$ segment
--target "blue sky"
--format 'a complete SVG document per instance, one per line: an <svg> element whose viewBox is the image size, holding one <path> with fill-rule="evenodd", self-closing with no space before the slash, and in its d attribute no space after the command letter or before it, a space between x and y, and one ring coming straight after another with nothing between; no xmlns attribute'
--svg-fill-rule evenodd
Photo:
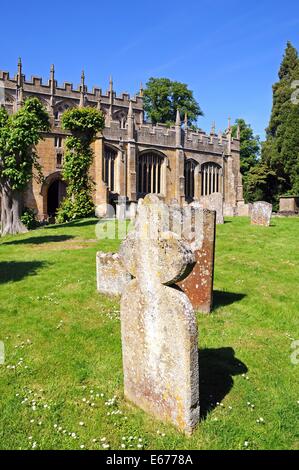
<svg viewBox="0 0 299 470"><path fill-rule="evenodd" d="M1 5L1 36L2 42L0 68L14 73L18 56L22 57L26 76L39 75L47 81L51 62L55 64L57 82L71 81L76 85L80 82L81 69L85 69L87 86L97 85L106 90L110 74L113 75L116 92L126 91L134 94L139 88L140 81L145 83L150 76L167 77L187 83L204 111L205 117L199 119L199 125L206 130L210 130L211 122L215 119L217 129L225 129L228 118L244 117L251 124L255 132L263 136L270 114L272 95L272 85L277 78L277 71L288 39L299 49L299 0L268 0L250 1L230 0L222 1L190 0L185 2L174 0L153 0L146 2L131 0L106 2L91 0L77 2L68 0L44 2L39 1L21 2L17 0L12 3L6 2Z"/></svg>

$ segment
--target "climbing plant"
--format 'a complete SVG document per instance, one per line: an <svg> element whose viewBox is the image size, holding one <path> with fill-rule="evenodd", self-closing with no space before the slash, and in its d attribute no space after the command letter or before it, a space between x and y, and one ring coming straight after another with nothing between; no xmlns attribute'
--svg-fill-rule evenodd
<svg viewBox="0 0 299 470"><path fill-rule="evenodd" d="M62 128L72 133L66 140L65 145L66 151L63 165L62 174L63 178L68 184L66 197L57 212L56 221L59 223L75 219L87 217L94 214L94 205L92 199L92 182L89 172L93 159L93 153L91 145L95 138L97 133L103 129L104 125L104 117L102 112L93 108L86 107L84 108L76 108L68 110L62 115Z"/></svg>

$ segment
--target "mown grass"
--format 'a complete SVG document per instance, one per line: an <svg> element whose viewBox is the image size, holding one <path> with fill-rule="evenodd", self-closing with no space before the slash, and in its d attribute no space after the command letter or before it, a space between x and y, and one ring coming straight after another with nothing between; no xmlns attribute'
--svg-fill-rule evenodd
<svg viewBox="0 0 299 470"><path fill-rule="evenodd" d="M44 228L25 235L5 238L0 241L0 339L5 343L6 361L0 368L0 449L81 449L102 449L105 443L113 449L136 449L141 447L148 449L299 449L299 391L298 382L299 366L291 362L292 341L299 339L298 298L299 218L274 218L271 228L250 226L247 218L233 218L217 228L215 284L215 309L212 315L198 314L199 333L202 420L192 438L187 438L171 426L157 421L125 401L123 397L119 309L119 301L98 294L95 289L95 255L98 250L117 251L119 240L97 240L95 233L96 221L91 219L71 224Z"/></svg>

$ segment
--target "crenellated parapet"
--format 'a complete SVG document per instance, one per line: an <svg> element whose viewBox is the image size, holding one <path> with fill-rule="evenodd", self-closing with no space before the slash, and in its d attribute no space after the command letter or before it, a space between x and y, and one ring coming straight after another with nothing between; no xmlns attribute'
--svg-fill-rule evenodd
<svg viewBox="0 0 299 470"><path fill-rule="evenodd" d="M239 153L239 139L233 138L230 133L208 134L201 130L194 131L189 129L179 127L179 147L187 151L191 151L209 154L222 155L226 155L230 154L234 151ZM178 130L176 126L169 126L159 123L155 125L144 122L141 124L135 124L133 134L135 142L141 145L178 149L178 143L177 136ZM121 136L124 141L128 140L128 124L123 129L119 122L112 120L105 128L104 133L104 137L108 139L116 139Z"/></svg>
<svg viewBox="0 0 299 470"><path fill-rule="evenodd" d="M45 82L39 77L34 75L29 79L23 74L21 61L19 59L18 72L15 76L11 77L8 71L0 71L0 87L4 88L4 104L10 112L15 111L20 103L20 96L23 100L30 96L36 96L40 98L49 111L55 118L58 122L61 114L70 107L83 106L81 105L95 107L102 110L111 120L118 120L124 126L129 107L131 101L136 122L143 123L143 104L142 89L138 94L131 96L127 93L115 94L111 80L107 91L104 93L100 87L93 87L90 91L85 84L85 76L83 71L80 85L76 87L70 82L65 82L59 85L55 78L55 73L53 64L51 67L49 80Z"/></svg>
<svg viewBox="0 0 299 470"><path fill-rule="evenodd" d="M115 140L119 139L133 141L146 145L171 148L180 148L190 151L219 155L230 155L235 152L239 153L239 140L231 137L230 119L226 133L215 134L215 124L213 124L210 134L199 129L195 131L188 127L186 115L183 127L178 113L175 125L170 127L160 123L153 125L144 121L143 96L143 86L141 85L139 93L132 97L127 93L121 93L118 97L114 90L112 77L110 77L108 90L104 93L100 87L94 87L90 91L85 83L85 75L82 71L80 86L76 87L70 82L64 82L61 86L55 79L55 72L54 65L51 66L49 79L45 84L40 77L34 75L28 80L22 70L22 63L19 58L17 74L12 78L8 72L0 71L0 85L5 90L4 95L5 105L10 112L15 111L28 96L38 96L47 108L52 118L53 128L60 128L60 115L67 109L78 106L92 106L102 110L105 115L105 123L104 138Z"/></svg>
<svg viewBox="0 0 299 470"><path fill-rule="evenodd" d="M33 75L28 81L24 74L23 77L23 84L25 91L33 93L41 93L47 95L51 95L51 80L48 80L47 83L43 83L43 79L41 77ZM79 99L81 85L78 85L76 89L72 82L65 82L61 85L58 85L55 79L55 85L56 95L60 97ZM134 108L143 109L143 99L140 95L135 95L131 97L129 93L122 93L118 96L113 92L115 106L123 106L128 108L131 100L134 104ZM99 98L104 102L109 100L109 91L103 92L101 88L97 87L92 87L92 89L86 91L86 96L88 101L96 103ZM13 90L17 85L17 74L12 78L8 72L0 70L0 80L4 82L5 88Z"/></svg>

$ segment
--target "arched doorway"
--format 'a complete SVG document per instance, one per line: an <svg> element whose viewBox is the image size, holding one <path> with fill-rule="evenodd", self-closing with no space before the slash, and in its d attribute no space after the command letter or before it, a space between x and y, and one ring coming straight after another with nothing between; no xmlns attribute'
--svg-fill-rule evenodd
<svg viewBox="0 0 299 470"><path fill-rule="evenodd" d="M59 179L55 179L50 185L48 189L47 200L47 213L49 217L55 217L57 210L59 207L63 199L65 198L66 194L66 183Z"/></svg>
<svg viewBox="0 0 299 470"><path fill-rule="evenodd" d="M114 214L116 211L116 201L118 200L119 194L117 190L118 184L118 178L119 178L117 170L117 165L118 151L110 146L105 145L104 152L104 157L102 161L102 176L103 180L106 184L108 191L108 202L114 209Z"/></svg>

